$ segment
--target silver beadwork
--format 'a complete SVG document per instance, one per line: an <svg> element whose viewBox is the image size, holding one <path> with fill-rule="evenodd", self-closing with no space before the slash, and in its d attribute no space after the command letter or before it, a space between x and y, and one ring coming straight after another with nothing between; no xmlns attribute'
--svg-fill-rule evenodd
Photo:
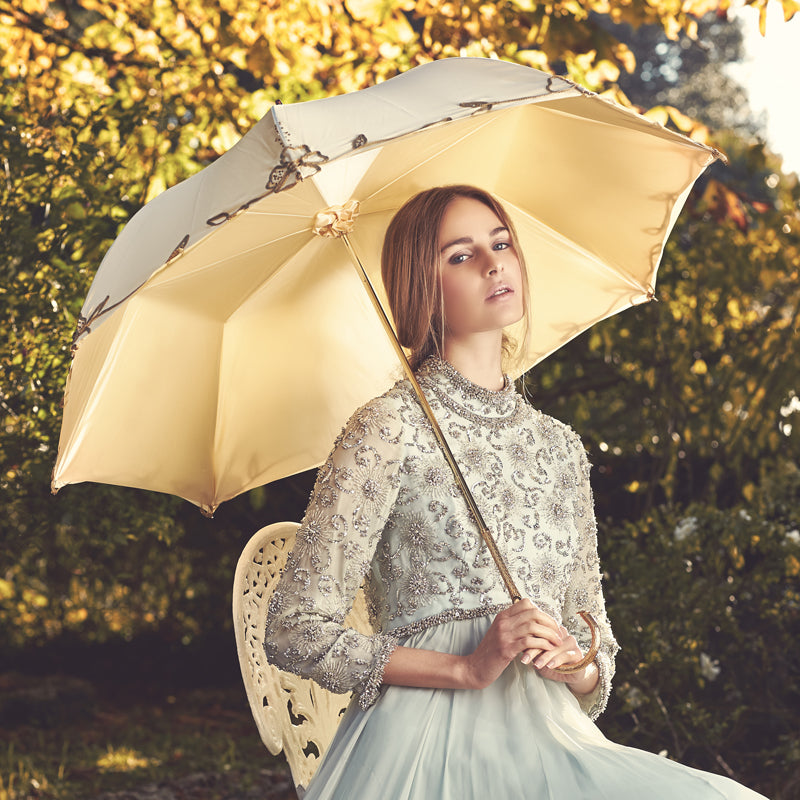
<svg viewBox="0 0 800 800"><path fill-rule="evenodd" d="M297 541L271 603L266 646L270 659L285 670L309 676L333 691L356 691L364 708L378 696L384 666L398 640L437 624L495 614L508 604L506 591L407 381L402 381L355 413L320 471ZM568 627L585 650L591 636L576 611L589 610L601 626L600 689L580 702L593 718L602 711L608 696L616 648L604 610L596 548L596 531L586 456L578 437L569 427L531 408L508 380L496 393L472 384L447 363L433 357L419 370L419 380L450 443L510 570L523 593ZM371 637L342 627L342 620L363 579L375 634Z"/></svg>

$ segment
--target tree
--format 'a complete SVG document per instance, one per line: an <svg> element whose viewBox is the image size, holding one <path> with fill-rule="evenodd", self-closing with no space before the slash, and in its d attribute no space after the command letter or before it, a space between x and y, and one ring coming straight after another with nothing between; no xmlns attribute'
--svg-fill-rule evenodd
<svg viewBox="0 0 800 800"><path fill-rule="evenodd" d="M629 47L636 60L636 68L631 72L622 72L616 83L633 104L644 109L656 106L676 107L684 114L714 130L731 130L743 136L753 136L761 130L761 121L753 117L745 90L725 72L726 65L743 60L743 38L740 20L729 20L724 12L707 13L697 21L697 36L693 38L683 32L671 40L661 27L652 25L638 26L604 24Z"/></svg>
<svg viewBox="0 0 800 800"><path fill-rule="evenodd" d="M296 0L262 3L257 0L159 3L124 0L111 4L95 1L0 0L0 62L7 86L25 84L37 114L52 109L74 108L87 119L106 119L105 152L108 161L124 159L132 172L139 172L131 202L143 202L225 150L276 101L291 102L364 87L424 61L461 54L497 56L543 68L562 69L589 88L599 89L635 64L631 50L608 30L607 20L637 28L654 24L673 40L681 34L697 37L699 16L726 4L702 0L681 3L608 0L540 4L531 0L448 2L444 0ZM139 125L118 131L115 109L135 115ZM795 0L782 0L785 15L796 10ZM129 154L136 153L142 167L135 171ZM752 0L766 10L764 0Z"/></svg>

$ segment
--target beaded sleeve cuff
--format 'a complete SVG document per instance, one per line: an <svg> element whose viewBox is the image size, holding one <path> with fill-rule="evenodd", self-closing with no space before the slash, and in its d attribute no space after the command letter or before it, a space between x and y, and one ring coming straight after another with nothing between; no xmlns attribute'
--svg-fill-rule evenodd
<svg viewBox="0 0 800 800"><path fill-rule="evenodd" d="M595 663L598 669L599 678L597 687L589 694L578 697L579 703L582 709L593 722L602 714L606 707L610 695L611 687L610 673L607 657L601 651L595 659Z"/></svg>
<svg viewBox="0 0 800 800"><path fill-rule="evenodd" d="M361 709L366 710L376 702L383 682L383 674L390 657L398 645L397 639L391 636L379 634L376 638L382 639L373 667L358 693L359 697L358 701Z"/></svg>

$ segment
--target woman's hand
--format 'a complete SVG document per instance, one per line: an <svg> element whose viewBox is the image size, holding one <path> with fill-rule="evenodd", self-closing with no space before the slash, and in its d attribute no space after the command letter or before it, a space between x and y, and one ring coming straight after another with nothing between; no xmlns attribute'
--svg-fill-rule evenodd
<svg viewBox="0 0 800 800"><path fill-rule="evenodd" d="M484 688L496 680L512 660L521 655L523 663L528 663L534 658L557 652L557 658L566 658L559 663L576 663L582 656L578 647L576 659L566 654L571 648L563 648L565 630L548 615L540 610L529 599L523 599L497 614L489 629L473 653L466 657L466 672L469 685L473 688ZM555 657L546 658L546 664L556 666ZM560 681L568 676L560 676Z"/></svg>
<svg viewBox="0 0 800 800"><path fill-rule="evenodd" d="M520 657L521 662L532 666L544 678L567 683L574 694L588 694L596 687L599 677L597 666L593 663L580 672L568 675L556 672L554 668L563 664L579 662L583 655L574 638L548 615L539 609L530 600L524 599L499 613L474 651L466 656L400 646L393 651L383 673L384 684L429 688L462 689L482 689L492 684L515 658Z"/></svg>
<svg viewBox="0 0 800 800"><path fill-rule="evenodd" d="M583 657L583 653L574 636L570 635L565 626L557 625L562 639L560 646L536 654L532 661L532 665L542 677L551 680L567 683L573 692L577 694L587 694L594 690L599 679L599 674L596 664L592 662L582 670L574 673L563 673L555 670L559 667L579 662Z"/></svg>

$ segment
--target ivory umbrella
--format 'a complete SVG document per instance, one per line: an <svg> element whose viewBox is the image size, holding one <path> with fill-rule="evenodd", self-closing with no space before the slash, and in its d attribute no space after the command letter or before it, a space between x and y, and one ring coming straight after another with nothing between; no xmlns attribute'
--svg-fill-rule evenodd
<svg viewBox="0 0 800 800"><path fill-rule="evenodd" d="M394 212L417 191L436 185L467 182L493 193L514 221L528 265L533 323L529 346L515 369L519 375L599 320L654 297L657 270L666 240L696 178L721 154L567 81L530 68L496 60L458 58L431 62L360 92L291 105L277 105L228 152L198 174L160 194L131 219L102 261L82 310L75 335L53 489L84 480L176 493L209 513L239 493L321 464L346 419L359 405L388 388L402 373L397 355L361 282L369 280L383 303L379 256L384 232Z"/></svg>

